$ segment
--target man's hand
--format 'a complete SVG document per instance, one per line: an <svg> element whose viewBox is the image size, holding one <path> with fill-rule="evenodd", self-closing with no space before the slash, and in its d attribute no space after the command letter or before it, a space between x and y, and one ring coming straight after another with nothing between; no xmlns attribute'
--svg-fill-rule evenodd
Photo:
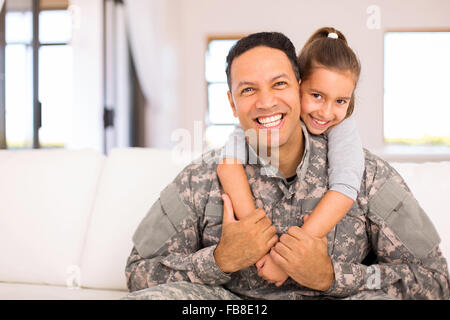
<svg viewBox="0 0 450 320"><path fill-rule="evenodd" d="M222 271L228 273L238 271L254 264L269 251L271 247L277 243L278 239L275 228L262 209L256 209L254 213L239 221L235 219L232 204L230 199L227 195L223 195L222 198L224 202L224 208L221 238L214 252L214 256L217 264Z"/></svg>
<svg viewBox="0 0 450 320"><path fill-rule="evenodd" d="M293 280L306 287L316 290L325 291L329 289L334 279L334 269L328 254L326 238L321 239L312 237L299 227L294 226L289 228L288 233L282 235L279 242L275 245L270 254L275 263L279 265Z"/></svg>

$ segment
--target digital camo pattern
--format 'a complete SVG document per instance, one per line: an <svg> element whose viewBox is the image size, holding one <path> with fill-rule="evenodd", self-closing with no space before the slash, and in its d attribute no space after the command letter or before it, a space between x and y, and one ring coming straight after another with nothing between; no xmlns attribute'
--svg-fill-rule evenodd
<svg viewBox="0 0 450 320"><path fill-rule="evenodd" d="M374 298L382 296L381 292L398 299L449 299L449 277L447 264L437 245L423 258L419 259L414 253L414 248L407 248L387 222L369 210L373 198L388 180L393 180L409 195L410 191L396 171L386 162L365 150L365 171L359 195L351 210L327 236L329 253L335 270L335 280L328 292L319 292L302 286L289 278L280 288L268 283L258 276L255 265L231 274L224 274L214 262L213 252L220 238L223 205L221 198L222 190L216 172L216 158L220 156L220 150L205 154L206 163L188 165L173 182L179 191L180 200L184 203L185 218L175 226L177 233L166 240L160 249L145 257L140 255L138 248L133 248L126 267L127 286L131 292L148 288L160 284L183 281L214 286L222 286L231 292L245 298L270 299L333 299L349 297L369 297L372 290ZM326 140L321 136L311 136L304 130L307 152L297 171L299 178L290 186L279 176L262 175L259 165L246 165L246 171L257 206L264 209L281 236L292 225L302 225L303 216L310 213L328 189ZM361 263L371 250L377 255L377 261L371 268ZM170 217L170 207L160 208ZM148 241L152 241L152 230L148 230ZM306 170L300 170L306 165Z"/></svg>
<svg viewBox="0 0 450 320"><path fill-rule="evenodd" d="M121 299L124 300L241 300L240 298L221 286L214 286L192 283L184 281L169 283L133 292Z"/></svg>

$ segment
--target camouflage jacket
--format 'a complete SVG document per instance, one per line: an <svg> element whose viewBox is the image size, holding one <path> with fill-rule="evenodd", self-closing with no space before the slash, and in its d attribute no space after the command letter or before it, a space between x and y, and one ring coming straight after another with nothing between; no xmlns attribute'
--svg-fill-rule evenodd
<svg viewBox="0 0 450 320"><path fill-rule="evenodd" d="M280 288L268 283L258 276L255 265L231 274L223 273L215 263L213 252L220 239L223 205L221 198L222 190L216 171L220 150L205 153L202 162L189 164L162 193L140 224L133 237L134 247L128 259L126 269L127 284L130 292L169 282L182 281L212 285L221 285L243 298L272 299L313 299L347 297L364 291L379 290L401 299L449 299L449 276L447 264L438 246L440 239L429 219L420 207L401 177L388 163L365 150L365 169L359 194L351 210L328 234L328 252L334 267L335 279L330 289L325 292L315 291L301 285L289 278ZM303 159L297 169L297 180L289 185L282 175L260 159L259 164L247 164L245 168L257 207L263 208L277 229L279 236L287 231L290 226L302 224L303 216L310 213L328 189L327 162L327 142L324 136L310 136L303 125L305 148ZM375 259L368 263L370 255Z"/></svg>

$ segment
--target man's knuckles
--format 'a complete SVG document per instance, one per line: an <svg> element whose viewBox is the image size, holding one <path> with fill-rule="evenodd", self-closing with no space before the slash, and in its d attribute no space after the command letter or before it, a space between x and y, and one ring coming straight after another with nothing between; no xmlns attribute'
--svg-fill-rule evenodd
<svg viewBox="0 0 450 320"><path fill-rule="evenodd" d="M287 243L289 237L290 236L286 234L282 234L280 238L280 242L285 243Z"/></svg>
<svg viewBox="0 0 450 320"><path fill-rule="evenodd" d="M283 256L285 256L287 251L287 247L283 243L279 242L274 246L274 248L277 252Z"/></svg>
<svg viewBox="0 0 450 320"><path fill-rule="evenodd" d="M254 212L254 213L250 215L250 219L248 219L254 221L258 221L260 220L266 216L266 212L262 209L261 208L257 208Z"/></svg>
<svg viewBox="0 0 450 320"><path fill-rule="evenodd" d="M268 230L270 236L276 235L277 231L277 228L273 225L271 225Z"/></svg>
<svg viewBox="0 0 450 320"><path fill-rule="evenodd" d="M262 219L257 222L258 227L264 230L271 226L272 223L270 219L266 217Z"/></svg>
<svg viewBox="0 0 450 320"><path fill-rule="evenodd" d="M291 235L287 234L283 234L280 238L280 243L284 244L287 247L293 250L297 250L298 248L302 246L303 243L296 238Z"/></svg>
<svg viewBox="0 0 450 320"><path fill-rule="evenodd" d="M286 260L276 251L273 247L272 250L270 252L270 256L272 259L276 264L284 269L285 269L286 266L285 263Z"/></svg>
<svg viewBox="0 0 450 320"><path fill-rule="evenodd" d="M266 247L266 252L267 252L273 248L276 244L278 241L278 237L279 236L275 235L270 239L269 240L268 242L267 240Z"/></svg>
<svg viewBox="0 0 450 320"><path fill-rule="evenodd" d="M302 237L302 229L301 231L300 227L296 226L292 226L289 228L287 233L297 238L300 237Z"/></svg>

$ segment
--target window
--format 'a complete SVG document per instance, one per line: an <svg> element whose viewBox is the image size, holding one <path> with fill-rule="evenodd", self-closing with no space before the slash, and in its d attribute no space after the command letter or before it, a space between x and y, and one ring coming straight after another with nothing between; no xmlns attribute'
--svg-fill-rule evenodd
<svg viewBox="0 0 450 320"><path fill-rule="evenodd" d="M31 7L31 2L28 3L29 6L15 9L9 6L10 2L8 0L5 24L6 41L5 58L5 108L6 130L6 144L8 148L26 148L32 147L33 141L33 79L32 24L33 26Z"/></svg>
<svg viewBox="0 0 450 320"><path fill-rule="evenodd" d="M448 76L450 72L450 32L386 32L384 39L384 57L385 61L384 76L384 141L389 144L418 145L441 145L450 146L450 126L448 122L450 115L450 101L448 94L450 87L450 82Z"/></svg>
<svg viewBox="0 0 450 320"><path fill-rule="evenodd" d="M232 132L235 125L239 123L238 119L234 117L228 101L227 95L228 87L226 76L226 58L230 49L237 41L238 37L230 37L227 39L212 39L208 41L208 50L205 59L205 76L207 84L208 108L206 123L206 142L208 146L213 148L222 146L226 142L228 135Z"/></svg>
<svg viewBox="0 0 450 320"><path fill-rule="evenodd" d="M73 67L72 48L69 43L72 33L72 21L70 12L67 10L52 10L50 11L41 11L39 19L39 37L40 41L39 58L39 100L42 105L42 126L39 132L39 138L41 147L64 147L66 143L70 138L72 101L73 75L72 69Z"/></svg>
<svg viewBox="0 0 450 320"><path fill-rule="evenodd" d="M72 18L68 8L68 0L47 1L43 0L26 0L18 2L7 0L6 5L5 31L6 35L5 62L5 120L6 148L11 149L47 147L63 147L70 132L70 116L72 96L72 49L69 44L72 33Z"/></svg>

